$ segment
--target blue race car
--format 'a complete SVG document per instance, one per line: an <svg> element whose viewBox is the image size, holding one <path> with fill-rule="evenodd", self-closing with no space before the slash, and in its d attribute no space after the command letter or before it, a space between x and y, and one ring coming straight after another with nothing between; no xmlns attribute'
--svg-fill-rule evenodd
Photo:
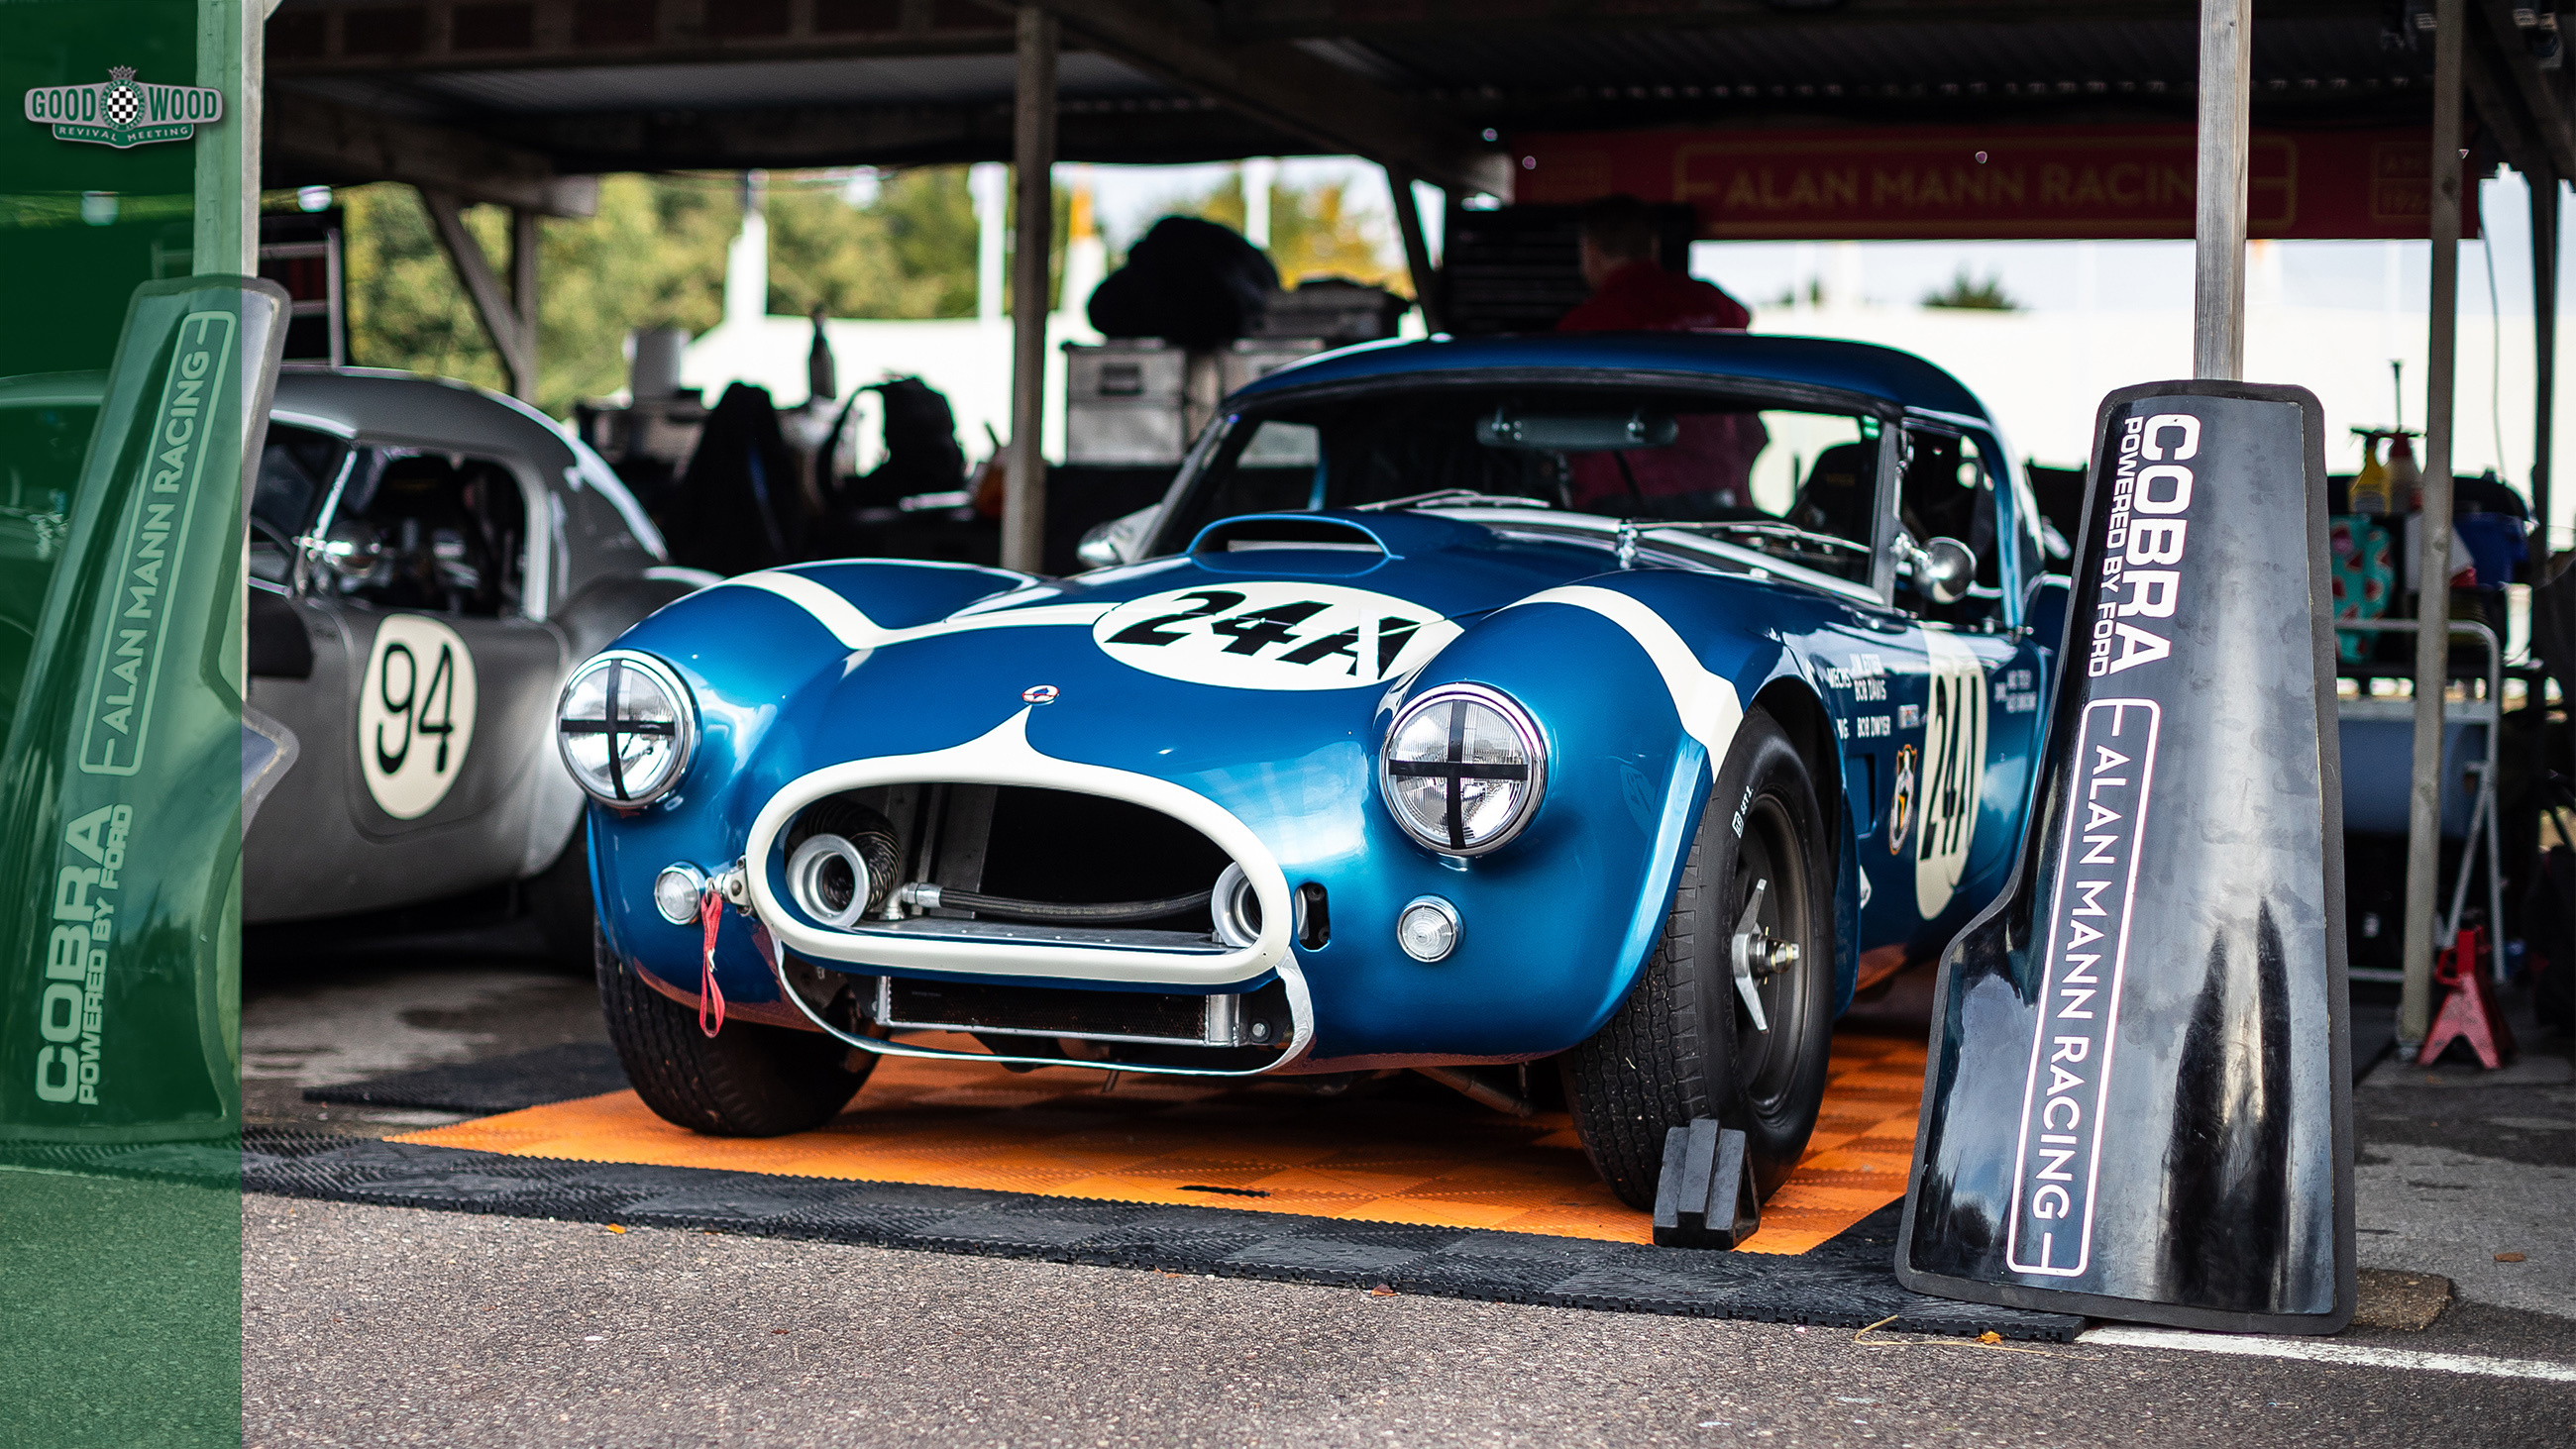
<svg viewBox="0 0 2576 1449"><path fill-rule="evenodd" d="M2053 539L1979 402L1915 356L1860 344L1751 335L1656 334L1387 343L1323 355L1234 395L1157 507L1094 530L1081 574L1057 580L964 565L842 560L744 575L662 608L575 672L558 705L561 753L589 795L603 1005L634 1086L664 1118L712 1134L782 1134L829 1120L885 1054L1216 1077L1424 1071L1487 1100L1527 1096L1533 1064L1553 1063L1592 1161L1626 1202L1651 1202L1668 1128L1705 1116L1739 1129L1765 1195L1800 1158L1823 1095L1831 1024L1860 988L1936 951L2002 884L2019 846L2065 590L2043 567Z"/></svg>

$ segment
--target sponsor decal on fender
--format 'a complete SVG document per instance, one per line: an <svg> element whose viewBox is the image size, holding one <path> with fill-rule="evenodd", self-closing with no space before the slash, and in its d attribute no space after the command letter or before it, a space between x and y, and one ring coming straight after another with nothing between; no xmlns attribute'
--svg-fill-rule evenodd
<svg viewBox="0 0 2576 1449"><path fill-rule="evenodd" d="M1916 751L1912 744L1898 748L1894 764L1891 797L1888 809L1887 844L1890 855L1901 855L1906 847L1912 822L1914 796L1917 784Z"/></svg>
<svg viewBox="0 0 2576 1449"><path fill-rule="evenodd" d="M2021 1117L2006 1260L2014 1271L2061 1278L2081 1275L2088 1265L2104 1125L2100 1115L2112 1066L2143 833L2151 794L2160 706L2145 699L2106 699L2086 704L2074 752L2075 773L2051 914L2038 1027L2034 1037Z"/></svg>
<svg viewBox="0 0 2576 1449"><path fill-rule="evenodd" d="M1163 592L1127 602L1101 616L1093 625L1094 642L1111 658L1146 672L1192 683L1260 690L1325 690L1379 685L1415 669L1461 632L1436 612L1401 598L1353 588L1302 582L1254 581Z"/></svg>
<svg viewBox="0 0 2576 1449"><path fill-rule="evenodd" d="M465 641L446 625L422 615L396 614L382 619L368 664L357 720L359 760L370 795L387 815L408 821L426 814L444 798L461 772L472 741L477 706L476 671Z"/></svg>

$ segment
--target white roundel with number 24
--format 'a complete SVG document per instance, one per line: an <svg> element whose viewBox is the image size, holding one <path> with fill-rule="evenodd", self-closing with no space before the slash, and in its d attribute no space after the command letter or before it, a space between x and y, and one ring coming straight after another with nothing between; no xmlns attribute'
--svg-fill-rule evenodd
<svg viewBox="0 0 2576 1449"><path fill-rule="evenodd" d="M1259 690L1324 690L1378 685L1417 667L1461 632L1434 610L1393 596L1341 586L1286 581L1243 581L1162 592L1119 605L1093 624L1094 642L1111 657L1140 670L1192 683Z"/></svg>
<svg viewBox="0 0 2576 1449"><path fill-rule="evenodd" d="M396 614L381 620L362 685L357 716L357 747L367 788L378 806L394 819L416 819L441 802L462 770L472 739L477 699L474 664L465 642L448 626L421 615Z"/></svg>

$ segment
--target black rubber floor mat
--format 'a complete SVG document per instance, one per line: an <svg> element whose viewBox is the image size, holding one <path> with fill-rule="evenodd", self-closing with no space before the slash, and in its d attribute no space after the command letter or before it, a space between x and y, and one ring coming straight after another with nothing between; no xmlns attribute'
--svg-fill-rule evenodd
<svg viewBox="0 0 2576 1449"><path fill-rule="evenodd" d="M869 1183L645 1165L574 1162L313 1134L258 1131L243 1142L243 1190L379 1205L727 1232L907 1249L1185 1272L1529 1304L1852 1327L1895 1317L1888 1330L2066 1342L2083 1325L2081 1318L1945 1301L1910 1293L1895 1283L1891 1263L1898 1207L1892 1205L1805 1255L1785 1256L1637 1246L1582 1239L1048 1197L957 1188Z"/></svg>
<svg viewBox="0 0 2576 1449"><path fill-rule="evenodd" d="M2397 1009L2393 1006L2354 1005L2350 1010L2349 1021L2351 1068L2356 1085L2383 1058L2394 1050L2397 1037Z"/></svg>
<svg viewBox="0 0 2576 1449"><path fill-rule="evenodd" d="M571 1043L546 1047L501 1058L438 1066L361 1081L306 1089L302 1095L309 1101L491 1114L622 1090L629 1085L613 1047L603 1043Z"/></svg>

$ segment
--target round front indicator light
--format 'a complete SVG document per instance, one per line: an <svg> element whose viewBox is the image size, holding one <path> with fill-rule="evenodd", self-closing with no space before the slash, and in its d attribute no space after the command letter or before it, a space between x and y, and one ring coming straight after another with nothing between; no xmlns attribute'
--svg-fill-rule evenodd
<svg viewBox="0 0 2576 1449"><path fill-rule="evenodd" d="M1544 791L1545 745L1539 729L1525 710L1499 691L1473 684L1453 684L1430 689L1399 712L1381 750L1380 791L1396 821L1412 838L1435 851L1452 856L1472 856L1498 848L1514 837L1527 823Z"/></svg>
<svg viewBox="0 0 2576 1449"><path fill-rule="evenodd" d="M1443 960L1456 948L1461 932L1461 923L1457 911L1446 901L1436 896L1423 896L1409 902L1398 915L1397 930L1398 945L1410 958L1427 963Z"/></svg>
<svg viewBox="0 0 2576 1449"><path fill-rule="evenodd" d="M706 883L704 875L693 866L686 863L675 863L664 868L656 878L653 889L654 904L660 915L674 925L686 925L697 921Z"/></svg>
<svg viewBox="0 0 2576 1449"><path fill-rule="evenodd" d="M625 809L645 804L668 792L683 775L694 747L697 723L692 697L676 675L659 660L632 650L612 650L592 658L575 671L560 695L557 710L558 745L562 759L584 791L604 803Z"/></svg>

